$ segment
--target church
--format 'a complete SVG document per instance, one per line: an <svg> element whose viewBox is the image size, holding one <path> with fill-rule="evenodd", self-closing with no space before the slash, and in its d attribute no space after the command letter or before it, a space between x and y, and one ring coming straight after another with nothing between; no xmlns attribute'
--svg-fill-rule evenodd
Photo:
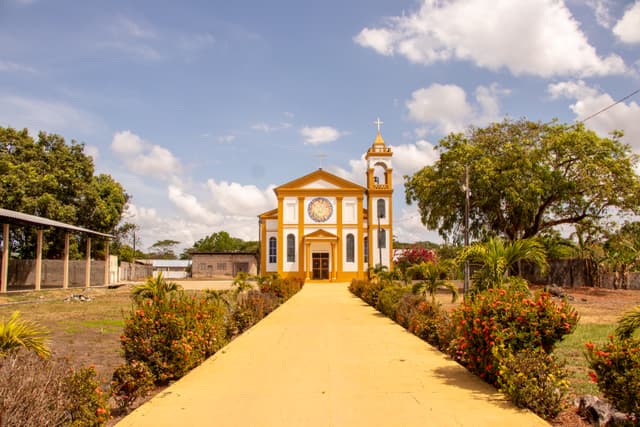
<svg viewBox="0 0 640 427"><path fill-rule="evenodd" d="M321 169L276 187L277 208L259 215L260 257L260 274L278 273L282 277L296 277L317 281L349 281L354 278L364 279L369 268L380 264L391 268L393 250L392 209L392 151L385 144L380 132L380 123L378 119L378 134L365 156L367 167L365 188Z"/></svg>

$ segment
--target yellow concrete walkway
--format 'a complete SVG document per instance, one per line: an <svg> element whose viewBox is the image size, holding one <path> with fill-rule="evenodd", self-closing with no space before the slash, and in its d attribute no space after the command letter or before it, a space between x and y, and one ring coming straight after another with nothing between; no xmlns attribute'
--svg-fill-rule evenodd
<svg viewBox="0 0 640 427"><path fill-rule="evenodd" d="M300 293L192 372L122 420L117 426L236 426L247 427L270 426L422 426L542 426L547 424L532 413L516 409L489 386L427 344L386 318L348 292L346 284L307 284Z"/></svg>

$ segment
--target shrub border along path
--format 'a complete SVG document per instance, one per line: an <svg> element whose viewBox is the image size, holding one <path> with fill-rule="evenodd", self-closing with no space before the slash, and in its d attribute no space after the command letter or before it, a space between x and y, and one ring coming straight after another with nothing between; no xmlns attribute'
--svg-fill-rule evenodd
<svg viewBox="0 0 640 427"><path fill-rule="evenodd" d="M516 409L493 388L351 294L345 284L323 284L307 283L301 291L260 322L174 384L122 420L117 426L172 426L177 425L256 426L422 426L426 424L442 426L483 426L516 425L520 427L549 425L531 412Z"/></svg>

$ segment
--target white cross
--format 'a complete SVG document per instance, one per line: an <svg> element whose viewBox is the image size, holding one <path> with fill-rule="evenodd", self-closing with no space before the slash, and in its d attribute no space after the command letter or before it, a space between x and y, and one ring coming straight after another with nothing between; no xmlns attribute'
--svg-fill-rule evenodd
<svg viewBox="0 0 640 427"><path fill-rule="evenodd" d="M322 169L323 163L323 159L327 157L327 155L323 153L319 153L319 154L314 155L320 159L320 169Z"/></svg>
<svg viewBox="0 0 640 427"><path fill-rule="evenodd" d="M378 133L380 133L380 127L384 122L381 121L379 117L378 117L376 121L373 123L377 125Z"/></svg>

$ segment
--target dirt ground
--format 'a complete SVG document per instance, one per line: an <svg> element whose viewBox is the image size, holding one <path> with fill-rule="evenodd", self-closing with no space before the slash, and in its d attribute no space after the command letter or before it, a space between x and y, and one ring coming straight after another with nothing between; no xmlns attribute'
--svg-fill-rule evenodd
<svg viewBox="0 0 640 427"><path fill-rule="evenodd" d="M613 323L617 322L623 313L635 306L640 305L640 290L616 290L599 288L579 287L580 288L566 289L567 293L570 297L570 302L580 314L580 323Z"/></svg>

